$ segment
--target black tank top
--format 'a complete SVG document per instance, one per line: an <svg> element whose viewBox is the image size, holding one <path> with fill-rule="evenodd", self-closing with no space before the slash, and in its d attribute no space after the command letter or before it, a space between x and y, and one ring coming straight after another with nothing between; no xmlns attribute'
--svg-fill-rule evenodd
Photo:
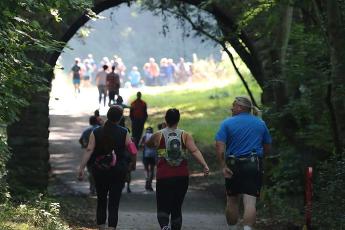
<svg viewBox="0 0 345 230"><path fill-rule="evenodd" d="M122 161L126 160L126 155L125 153L126 149L125 140L126 142L127 129L118 125L113 124L113 125L108 126L110 135L111 136L105 137L104 132L104 127L100 127L96 128L93 132L95 137L95 143L96 141L94 152L93 151L90 161L91 159L92 164L98 155L103 155L110 153L114 148L116 154L117 160L118 161ZM109 146L105 144L105 139L109 137L109 141L110 145Z"/></svg>

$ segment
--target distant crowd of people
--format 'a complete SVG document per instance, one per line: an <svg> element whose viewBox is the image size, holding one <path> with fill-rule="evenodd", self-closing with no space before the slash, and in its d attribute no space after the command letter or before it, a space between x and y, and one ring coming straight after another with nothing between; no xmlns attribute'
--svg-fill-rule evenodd
<svg viewBox="0 0 345 230"><path fill-rule="evenodd" d="M150 86L162 86L174 83L180 84L189 81L193 72L192 64L186 61L181 57L178 63L175 64L173 59L169 58L162 58L158 64L153 57L150 57L140 71L137 66L133 66L128 73L126 66L120 57L114 56L113 60L107 57L103 57L97 65L91 53L85 59L75 58L75 62L71 69L71 71L73 78L73 83L76 93L80 93L80 87L81 83L85 86L104 84L104 81L101 76L101 80L97 80L97 76L99 76L112 73L117 75L119 87L130 87L137 88L145 85Z"/></svg>
<svg viewBox="0 0 345 230"><path fill-rule="evenodd" d="M86 166L89 172L90 192L97 195L97 204L96 219L99 229L117 229L119 204L123 188L127 181L127 192L131 192L130 187L130 172L135 170L138 148L143 150L143 162L146 174L146 180L145 187L146 191L153 191L152 182L155 176L155 168L157 168L156 177L156 190L157 218L161 230L180 230L182 226L182 206L189 184L188 154L191 154L202 167L205 176L209 175L209 168L202 154L189 133L179 128L180 114L179 110L175 108L168 109L165 114L165 122L158 124L158 131L154 132L153 127L147 127L143 135L144 125L148 117L146 102L142 100L142 94L138 92L137 97L128 107L121 102L110 106L105 123L100 117L97 109L89 121L90 125L82 134L79 141L82 147L86 148L78 172L78 177L81 181L84 176L84 170ZM259 196L262 183L263 169L262 160L265 154L269 153L272 140L265 122L257 117L257 109L247 97L236 97L231 107L232 116L222 122L215 136L215 151L224 180L225 189L227 198L225 216L230 230L240 229L238 224L240 199L243 199L243 230L252 230L256 220L256 201ZM123 112L125 108L130 108L131 129L127 128ZM109 227L106 228L106 221Z"/></svg>

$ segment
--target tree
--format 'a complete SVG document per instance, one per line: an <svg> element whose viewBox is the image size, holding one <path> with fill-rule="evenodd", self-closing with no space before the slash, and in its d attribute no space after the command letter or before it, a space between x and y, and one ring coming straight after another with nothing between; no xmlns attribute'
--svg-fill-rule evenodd
<svg viewBox="0 0 345 230"><path fill-rule="evenodd" d="M345 35L344 6L339 2L345 3L342 1L337 1L322 1L326 6L326 12L325 12L327 24L326 26L328 34L328 38L330 47L331 80L331 91L330 95L332 104L334 109L335 116L334 139L336 150L338 154L345 154L345 53L344 46L345 48L345 43L344 39Z"/></svg>

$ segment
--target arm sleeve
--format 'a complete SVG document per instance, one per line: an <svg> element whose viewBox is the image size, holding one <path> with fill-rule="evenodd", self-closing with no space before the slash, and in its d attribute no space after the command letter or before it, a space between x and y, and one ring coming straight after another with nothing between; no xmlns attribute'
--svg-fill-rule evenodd
<svg viewBox="0 0 345 230"><path fill-rule="evenodd" d="M217 133L216 132L215 140L218 141L225 143L226 143L227 137L228 137L228 133L226 127L225 122L221 122L223 123L221 124L219 129Z"/></svg>

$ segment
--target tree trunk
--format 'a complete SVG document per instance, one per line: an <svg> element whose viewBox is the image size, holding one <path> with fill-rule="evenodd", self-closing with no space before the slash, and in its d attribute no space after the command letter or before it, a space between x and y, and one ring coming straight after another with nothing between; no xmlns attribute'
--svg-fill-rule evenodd
<svg viewBox="0 0 345 230"><path fill-rule="evenodd" d="M270 101L269 105L270 104L274 103L275 110L280 111L288 102L288 96L286 90L286 78L284 69L286 57L286 52L288 44L291 27L293 11L293 7L287 4L283 4L279 6L279 15L281 15L280 19L277 23L272 35L272 39L273 43L271 51L271 57L272 71L267 88L266 97L264 94L265 102Z"/></svg>
<svg viewBox="0 0 345 230"><path fill-rule="evenodd" d="M330 47L331 75L331 82L332 86L331 99L332 104L335 111L336 127L336 131L335 129L337 140L335 140L336 150L338 154L344 154L345 142L345 75L345 30L345 24L341 17L340 6L339 2L335 0L326 0L327 10L326 15L327 19L327 28Z"/></svg>

